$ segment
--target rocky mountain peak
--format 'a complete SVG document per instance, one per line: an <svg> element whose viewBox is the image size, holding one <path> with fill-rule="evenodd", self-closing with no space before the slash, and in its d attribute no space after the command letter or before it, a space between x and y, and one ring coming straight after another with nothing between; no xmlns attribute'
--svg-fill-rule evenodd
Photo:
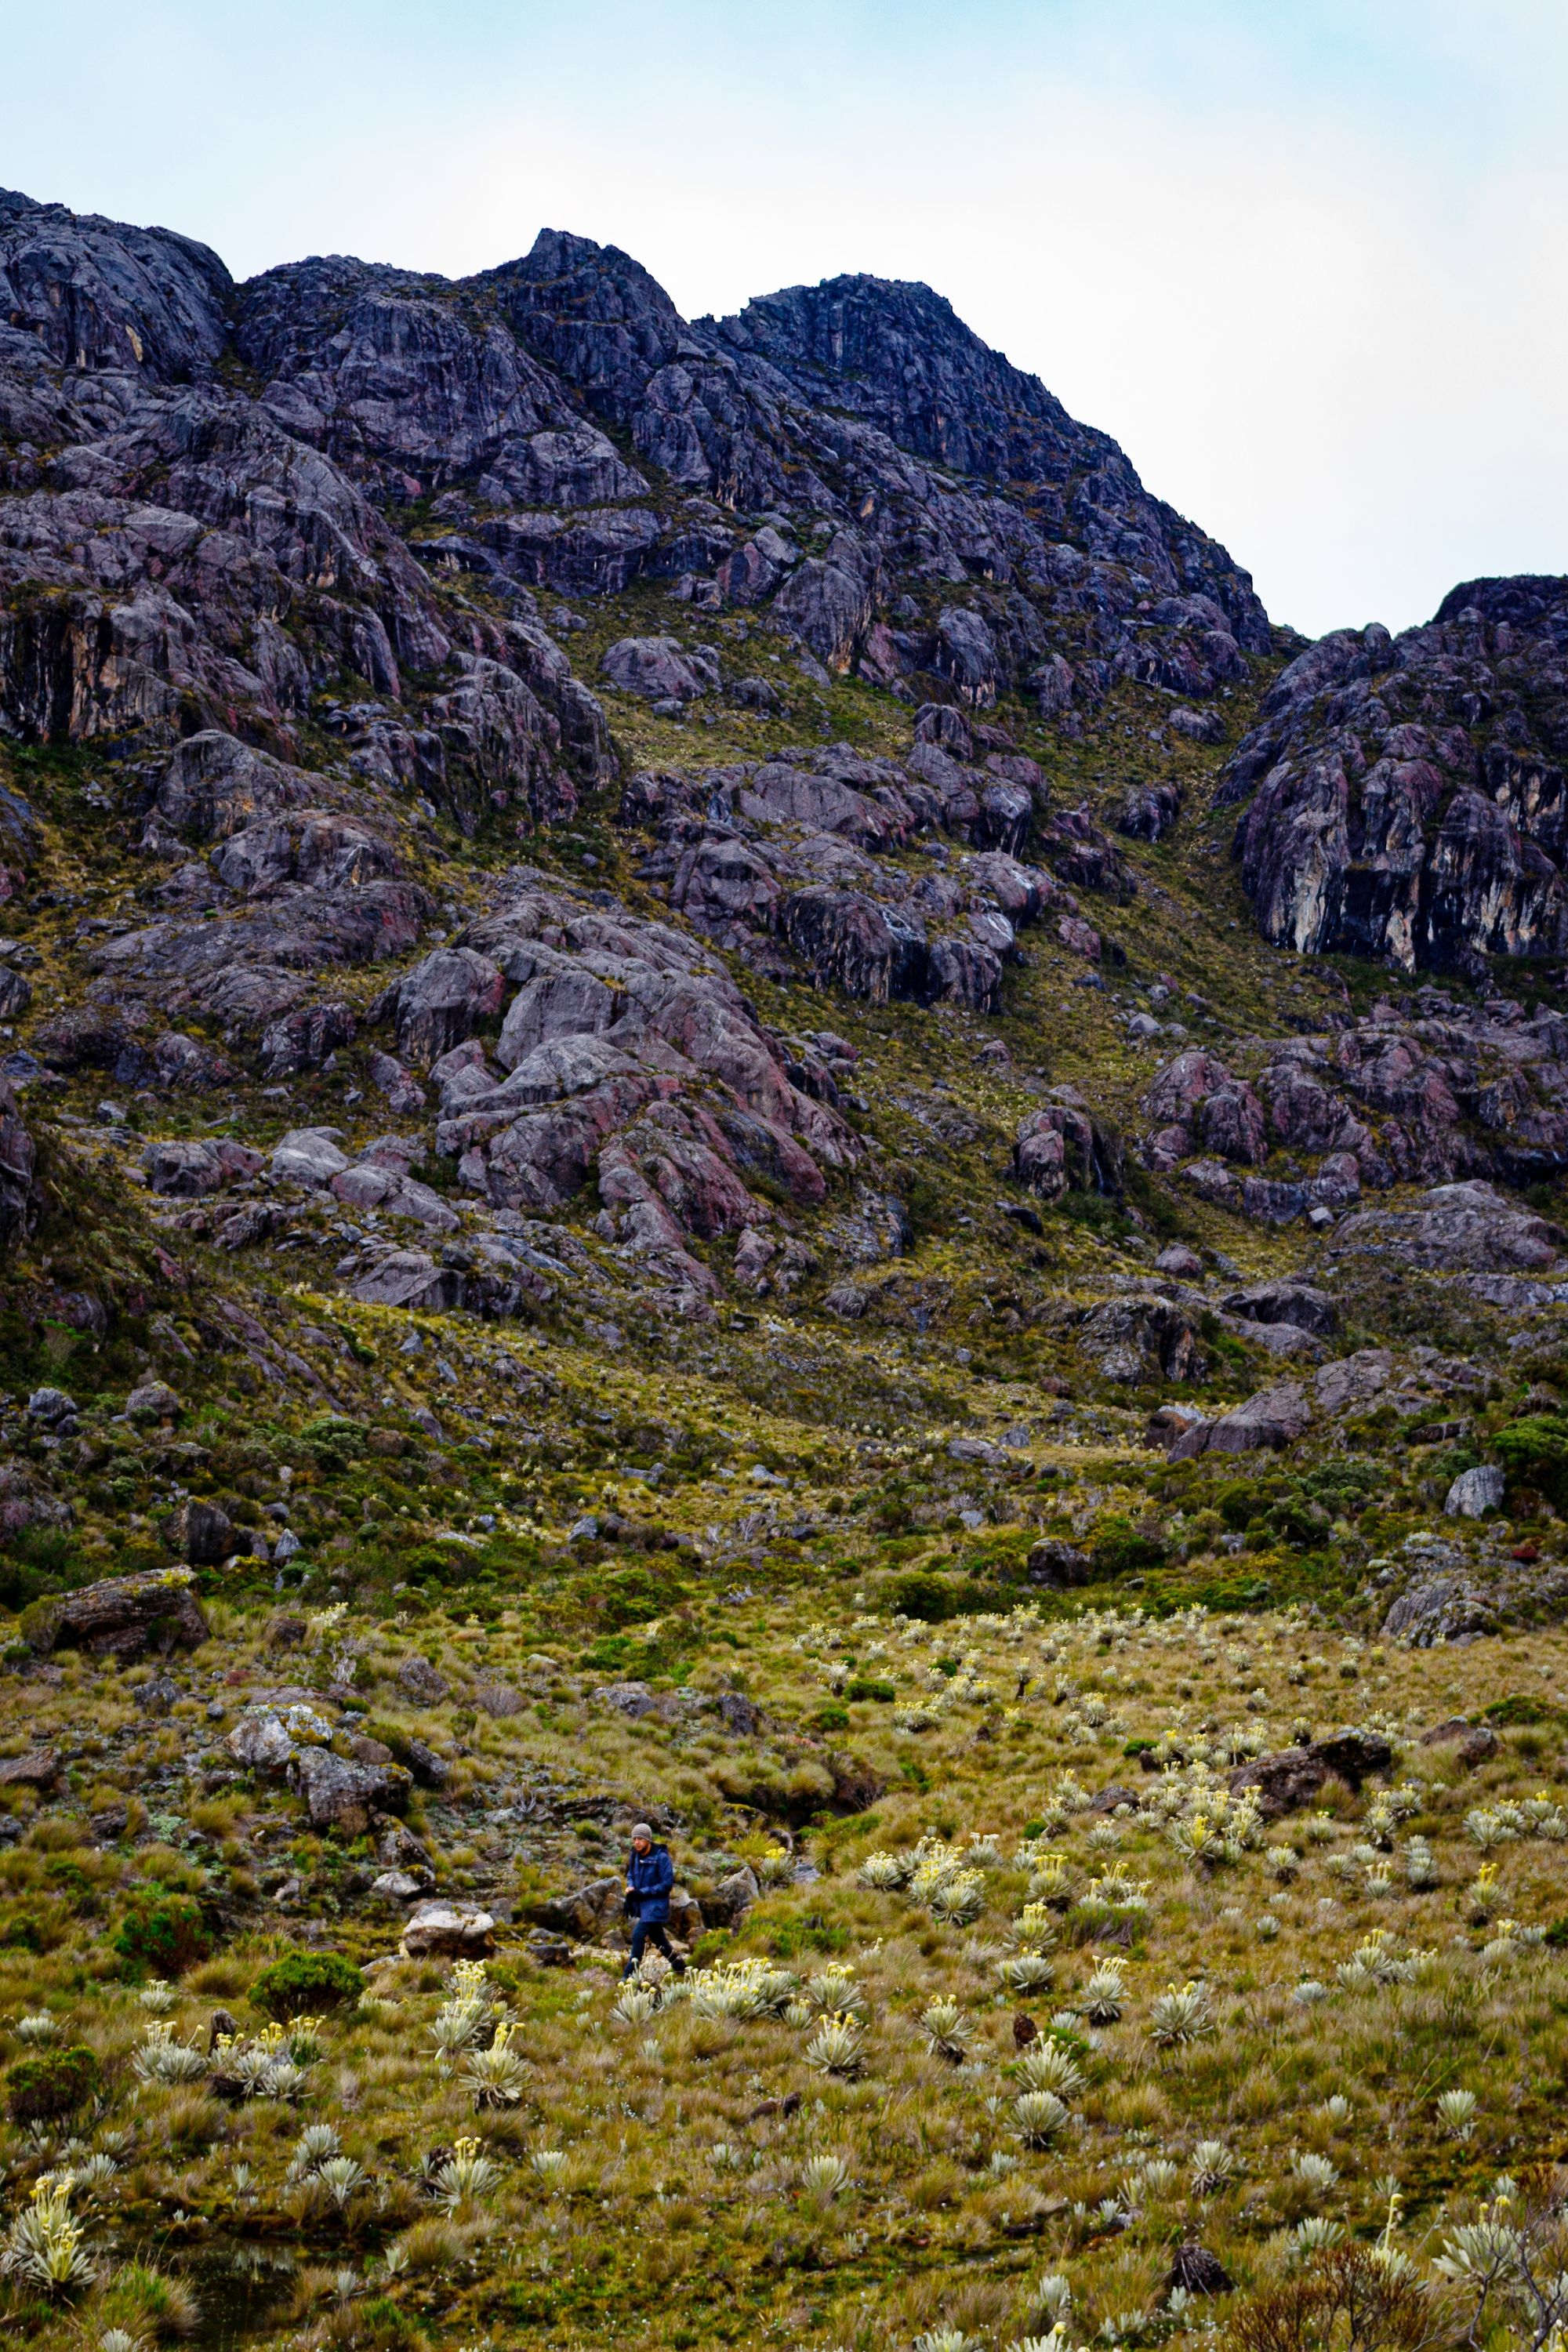
<svg viewBox="0 0 1568 2352"><path fill-rule="evenodd" d="M234 284L225 265L209 247L169 230L134 227L7 192L0 207L0 315L11 328L32 339L56 363L82 370L129 370L167 383L210 373L226 342L226 310Z"/></svg>
<svg viewBox="0 0 1568 2352"><path fill-rule="evenodd" d="M737 348L766 358L804 396L873 421L901 446L958 473L984 475L1005 482L1063 481L1076 467L1112 459L1132 472L1108 436L1079 427L1037 379L1015 368L962 321L945 299L923 284L849 274L758 298L734 317L698 322Z"/></svg>

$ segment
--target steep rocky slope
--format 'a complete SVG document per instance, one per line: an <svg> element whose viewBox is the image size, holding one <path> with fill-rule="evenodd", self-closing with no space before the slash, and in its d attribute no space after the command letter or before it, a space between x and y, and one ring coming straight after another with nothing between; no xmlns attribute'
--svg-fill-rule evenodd
<svg viewBox="0 0 1568 2352"><path fill-rule="evenodd" d="M868 2086L742 2041L739 2019L632 2004L638 2102L595 2105L598 2062L559 1990L617 1953L620 1841L646 1815L677 1844L683 1941L778 1963L853 1956L879 2012L1044 1990L1047 1955L910 1927L873 1845L1005 1824L990 1904L1024 1896L1080 1812L1094 1885L1064 1899L1062 1935L1142 1952L1148 1908L1110 1850L1161 1853L1251 1787L1365 1812L1365 1839L1252 1918L1214 1910L1209 1869L1252 1870L1253 1833L1161 1894L1162 1968L1253 1967L1272 1936L1307 1982L1365 1989L1403 1915L1380 1857L1407 1818L1453 1876L1468 1771L1517 1815L1510 1936L1447 1959L1444 2036L1468 1999L1476 2082L1528 2145L1485 2126L1489 2162L1539 2153L1553 2093L1513 2099L1495 2063L1498 1969L1542 1952L1556 1801L1523 1790L1558 1760L1557 1636L1568 1565L1568 1025L1556 1003L1556 582L1472 583L1428 630L1300 643L1270 629L1244 572L925 289L848 278L690 323L622 252L547 231L526 258L460 283L330 257L237 285L204 247L3 196L0 216L0 2012L80 2006L86 2103L25 2114L35 2031L7 2026L8 2201L99 2137L97 2283L0 2293L42 2346L179 2326L184 2281L262 2339L393 2352L498 2329L537 2342L669 2332L660 2282L681 2279L681 2341L854 2337L875 2291L910 2335L963 2315L942 2280L973 2263L976 2326L1043 2326L1050 2304L1002 2282L1024 2244L1082 2264L1107 2342L1188 2332L1168 2292L1173 2179L1123 2168L1158 2130L1247 2131L1258 2193L1181 2206L1185 2249L1263 2290L1297 2254L1278 2102L1219 2072L1166 2106L1110 2076L1089 2010L1019 2023L1105 2073L1083 2122L993 2147L999 2097L956 2026L898 2077L944 2135L938 2158L872 2128L891 2042ZM486 1954L533 2043L515 2100L412 2058L449 1960ZM627 2137L701 2115L800 2225L688 2210ZM1394 2104L1422 2154L1412 2198L1467 2193L1408 2019ZM876 2181L877 2221L823 2220L787 2137L797 2114ZM328 1951L387 1960L381 1992L343 2021L331 2093L310 2008ZM298 2059L192 2004L251 1996L279 1950L293 1955ZM476 2131L505 2175L510 2270L442 2168ZM211 2055L133 2055L133 1983L184 1972L174 2016ZM326 2247L335 2228L374 2268L262 2292L258 2249ZM553 2182L550 2116L567 2116L595 2179L584 2226L519 2181ZM374 2190L283 2146L289 2102L352 2142ZM1328 2042L1279 1975L1266 1998L1304 2080ZM699 2260L744 2287L697 2321ZM1399 1819L1377 1775L1396 1763L1423 1782ZM669 2246L647 2273L647 2199L658 2188Z"/></svg>
<svg viewBox="0 0 1568 2352"><path fill-rule="evenodd" d="M1568 583L1556 577L1469 582L1450 592L1432 623L1393 637L1382 627L1332 633L1289 665L1268 692L1219 790L1222 804L1251 799L1237 831L1244 880L1266 938L1310 952L1335 950L1485 983L1491 958L1561 956L1568 943L1563 756L1568 739Z"/></svg>

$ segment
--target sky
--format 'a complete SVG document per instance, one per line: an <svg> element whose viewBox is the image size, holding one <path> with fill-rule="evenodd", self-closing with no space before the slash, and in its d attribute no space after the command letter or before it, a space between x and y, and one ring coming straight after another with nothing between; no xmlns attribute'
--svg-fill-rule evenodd
<svg viewBox="0 0 1568 2352"><path fill-rule="evenodd" d="M932 284L974 329L1124 446L1149 488L1200 523L1252 572L1270 614L1310 634L1378 618L1396 628L1426 618L1455 582L1487 572L1568 572L1568 12L1559 0L258 0L241 9L219 0L0 0L0 185L202 238L241 277L308 253L339 251L458 275L525 252L542 225L574 230L633 252L689 316L737 310L752 295L855 269Z"/></svg>

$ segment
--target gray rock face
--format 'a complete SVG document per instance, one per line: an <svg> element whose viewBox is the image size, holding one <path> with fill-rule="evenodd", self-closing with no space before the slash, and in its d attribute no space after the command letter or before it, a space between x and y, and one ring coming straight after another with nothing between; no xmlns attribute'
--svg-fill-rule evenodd
<svg viewBox="0 0 1568 2352"><path fill-rule="evenodd" d="M1496 1599L1468 1582L1463 1575L1443 1574L1420 1580L1394 1601L1384 1618L1383 1633L1420 1649L1445 1642L1468 1639L1498 1631L1500 1612Z"/></svg>
<svg viewBox="0 0 1568 2352"><path fill-rule="evenodd" d="M409 1698L421 1706L438 1705L449 1696L449 1685L439 1670L426 1659L416 1654L410 1654L399 1663L396 1677L400 1687Z"/></svg>
<svg viewBox="0 0 1568 2352"><path fill-rule="evenodd" d="M746 1913L761 1898L761 1887L750 1865L743 1864L741 1868L718 1880L702 1899L703 1917L714 1926L736 1928L741 1925Z"/></svg>
<svg viewBox="0 0 1568 2352"><path fill-rule="evenodd" d="M1488 1183L1479 1181L1434 1187L1409 1211L1368 1211L1346 1221L1338 1240L1346 1251L1386 1255L1398 1262L1433 1270L1531 1271L1553 1266L1568 1238L1542 1216L1503 1198Z"/></svg>
<svg viewBox="0 0 1568 2352"><path fill-rule="evenodd" d="M1061 1590L1088 1584L1093 1577L1093 1564L1088 1554L1077 1547L1059 1538L1044 1538L1032 1547L1027 1558L1026 1573L1030 1582Z"/></svg>
<svg viewBox="0 0 1568 2352"><path fill-rule="evenodd" d="M1108 1379L1131 1382L1157 1378L1184 1381L1201 1376L1205 1362L1193 1317L1184 1308L1156 1295L1119 1297L1089 1310L1080 1328L1080 1343Z"/></svg>
<svg viewBox="0 0 1568 2352"><path fill-rule="evenodd" d="M1110 1194L1118 1189L1121 1171L1121 1152L1117 1139L1084 1110L1072 1104L1054 1104L1026 1114L1018 1128L1014 1147L1014 1169L1018 1181L1047 1202L1059 1199L1070 1188Z"/></svg>
<svg viewBox="0 0 1568 2352"><path fill-rule="evenodd" d="M1566 703L1561 654L1568 582L1558 577L1471 581L1449 593L1432 623L1391 638L1384 628L1334 632L1301 655L1278 679L1229 766L1222 792L1234 802L1252 797L1236 835L1244 880L1267 938L1312 953L1332 950L1480 979L1489 954L1560 954L1568 940L1568 898L1562 874L1568 815L1559 760Z"/></svg>
<svg viewBox="0 0 1568 2352"><path fill-rule="evenodd" d="M1444 1506L1447 1515L1480 1518L1489 1510L1500 1508L1506 1493L1506 1478L1500 1467L1482 1465L1467 1470L1455 1478L1448 1490Z"/></svg>

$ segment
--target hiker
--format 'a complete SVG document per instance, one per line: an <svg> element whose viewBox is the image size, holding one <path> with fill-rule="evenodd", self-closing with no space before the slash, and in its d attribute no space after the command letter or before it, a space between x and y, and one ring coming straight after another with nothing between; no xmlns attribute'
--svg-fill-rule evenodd
<svg viewBox="0 0 1568 2352"><path fill-rule="evenodd" d="M667 1846L654 1843L653 1831L641 1822L634 1826L626 1873L626 1910L633 1921L629 1956L622 1975L629 1978L638 1968L646 1943L651 1942L681 1974L685 1965L671 1950L666 1928L674 1878L673 1864Z"/></svg>

